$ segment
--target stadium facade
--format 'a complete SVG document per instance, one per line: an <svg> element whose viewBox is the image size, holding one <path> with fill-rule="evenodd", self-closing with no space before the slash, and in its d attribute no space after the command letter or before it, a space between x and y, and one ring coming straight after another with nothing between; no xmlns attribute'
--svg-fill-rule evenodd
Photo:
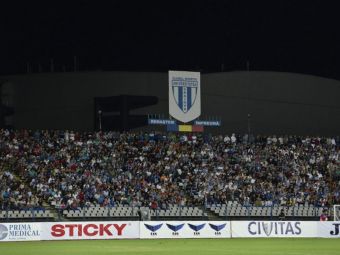
<svg viewBox="0 0 340 255"><path fill-rule="evenodd" d="M244 71L222 73L209 73L201 75L202 91L202 117L215 117L222 120L222 127L218 129L211 128L207 130L219 133L248 133L248 126L253 134L337 135L340 128L340 81L308 75L278 72ZM157 104L132 111L131 114L162 114L168 117L168 73L129 72L80 72L76 73L46 73L19 75L1 77L3 102L13 107L15 113L10 121L15 128L94 130L94 97L105 97L122 95L155 96L159 99Z"/></svg>

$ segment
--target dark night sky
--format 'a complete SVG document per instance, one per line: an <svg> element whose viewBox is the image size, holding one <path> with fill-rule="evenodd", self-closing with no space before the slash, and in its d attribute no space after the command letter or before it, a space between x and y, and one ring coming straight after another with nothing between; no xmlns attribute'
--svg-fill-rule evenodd
<svg viewBox="0 0 340 255"><path fill-rule="evenodd" d="M33 71L38 72L40 63L42 71L48 71L50 59L54 59L55 71L61 71L64 64L67 70L71 70L73 63L73 56L77 56L80 70L116 70L165 71L169 69L198 70L205 72L220 71L223 63L225 71L238 70L245 70L248 59L252 70L269 70L305 73L340 79L340 13L335 1L248 1L163 1L110 1L110 5L99 1L71 1L67 4L57 3L31 4L35 1L21 1L26 3L1 3L0 74L24 73L26 69L26 62L30 62Z"/></svg>

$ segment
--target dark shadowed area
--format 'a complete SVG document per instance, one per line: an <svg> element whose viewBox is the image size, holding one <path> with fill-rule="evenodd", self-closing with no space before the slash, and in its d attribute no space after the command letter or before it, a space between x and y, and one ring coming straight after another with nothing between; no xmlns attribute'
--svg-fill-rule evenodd
<svg viewBox="0 0 340 255"><path fill-rule="evenodd" d="M55 71L73 71L75 65L77 70L126 70L143 71L192 70L207 72L238 70L267 70L303 73L340 79L339 49L340 45L338 3L329 1L200 1L112 1L99 3L91 1L74 1L63 3L46 3L21 2L19 6L11 1L2 4L0 54L0 74Z"/></svg>

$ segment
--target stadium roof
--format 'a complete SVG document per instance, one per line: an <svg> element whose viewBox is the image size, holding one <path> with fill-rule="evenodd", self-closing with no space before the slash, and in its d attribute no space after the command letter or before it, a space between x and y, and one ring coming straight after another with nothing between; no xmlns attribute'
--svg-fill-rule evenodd
<svg viewBox="0 0 340 255"><path fill-rule="evenodd" d="M49 2L36 4L29 1L21 2L20 7L11 1L3 3L1 38L0 43L0 74L24 73L28 69L32 72L45 72L52 69L56 71L73 71L75 62L77 70L123 70L146 71L165 71L169 69L198 70L205 72L240 70L266 70L304 73L340 79L340 65L339 61L340 37L338 26L340 22L336 2L312 1L199 1L160 1L156 2L136 1L115 1L110 4L88 1L68 1L66 5L60 3L56 5Z"/></svg>

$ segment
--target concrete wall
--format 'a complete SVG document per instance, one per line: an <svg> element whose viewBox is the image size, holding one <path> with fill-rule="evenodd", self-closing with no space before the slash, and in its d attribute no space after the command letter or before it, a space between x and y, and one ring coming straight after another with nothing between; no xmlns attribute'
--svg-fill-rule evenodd
<svg viewBox="0 0 340 255"><path fill-rule="evenodd" d="M209 129L222 133L238 132L242 133L247 132L247 114L251 113L250 124L252 132L264 134L303 134L338 135L340 130L340 82L335 80L312 76L288 73L270 72L257 72L236 72L205 74L201 74L202 94L202 116L218 116L222 119L223 127L219 129ZM57 73L35 74L1 77L7 80L4 86L4 91L10 95L16 113L13 119L13 124L18 128L70 129L87 130L93 129L93 97L106 96L113 96L122 94L139 95L150 95L159 97L159 104L134 111L133 113L151 113L168 114L168 73L108 72L87 72L83 73Z"/></svg>

